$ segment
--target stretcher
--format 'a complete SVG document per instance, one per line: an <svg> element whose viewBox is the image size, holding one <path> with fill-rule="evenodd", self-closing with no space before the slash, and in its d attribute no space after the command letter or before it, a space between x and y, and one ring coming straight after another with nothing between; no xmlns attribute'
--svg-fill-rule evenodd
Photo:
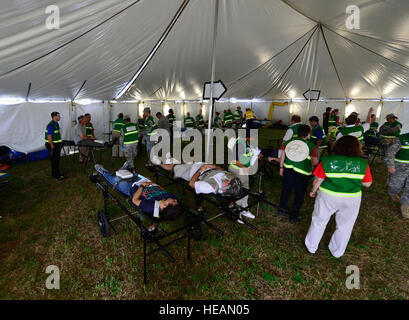
<svg viewBox="0 0 409 320"><path fill-rule="evenodd" d="M190 187L188 182L180 178L175 178L172 172L166 170L157 165L149 166L148 169L152 172L158 184L159 177L163 177L169 181L169 183L163 186L178 185L182 187L184 194L187 189L195 195L196 203L199 209L203 212L202 204L204 200L216 207L220 213L208 219L207 221L211 221L220 217L223 217L233 222L240 222L255 231L258 228L241 217L241 213L249 210L253 207L257 206L257 216L259 209L259 204L262 202L277 208L278 206L266 200L265 194L261 190L261 175L260 178L259 192L253 192L249 189L243 188L240 196L236 198L228 196L216 194L196 194L194 190ZM242 207L235 202L246 196L248 196L256 201L247 207Z"/></svg>
<svg viewBox="0 0 409 320"><path fill-rule="evenodd" d="M147 284L147 257L157 252L162 252L171 263L175 262L175 259L167 249L172 244L180 240L187 238L187 259L190 260L191 256L191 239L198 241L203 240L204 228L204 224L216 231L218 234L223 235L223 231L216 227L206 220L202 213L190 209L178 200L178 203L182 206L185 219L185 223L180 227L172 231L166 231L162 229L160 225L161 221L155 218L150 214L145 213L133 204L129 196L115 189L116 185L111 185L100 172L89 175L89 179L101 189L104 201L104 210L98 211L98 225L103 237L109 237L111 228L116 232L112 224L114 222L126 218L130 218L137 226L140 230L143 243L143 275L144 283ZM108 206L110 200L120 208L125 215L111 219ZM116 195L120 196L129 204L126 206L120 201ZM148 252L147 247L148 243L156 247ZM168 241L169 237L175 237L180 236L175 239ZM109 190L111 189L115 190L115 194Z"/></svg>

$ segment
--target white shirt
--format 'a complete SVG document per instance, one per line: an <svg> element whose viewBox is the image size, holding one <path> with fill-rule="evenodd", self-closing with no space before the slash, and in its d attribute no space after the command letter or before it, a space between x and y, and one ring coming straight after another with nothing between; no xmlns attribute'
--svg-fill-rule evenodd
<svg viewBox="0 0 409 320"><path fill-rule="evenodd" d="M208 183L204 181L197 181L195 184L195 190L196 194L201 194L199 193L205 194L216 193L215 189ZM217 183L219 187L218 192L219 194L223 193L222 190L222 178L226 175L223 173L219 173L212 177Z"/></svg>
<svg viewBox="0 0 409 320"><path fill-rule="evenodd" d="M301 124L301 122L299 123L295 123L292 125L290 127L287 131L283 139L285 142L291 140L293 136L293 130L291 128L296 125Z"/></svg>
<svg viewBox="0 0 409 320"><path fill-rule="evenodd" d="M361 125L358 125L362 127L363 127L364 131L365 132L369 130L370 128L370 123L365 123ZM343 134L340 132L339 131L336 137L336 141L338 141L342 136L343 138ZM345 127L350 128L348 127L353 127L356 125L346 125ZM362 135L358 135L360 136L356 136L358 138ZM356 135L352 135L354 136Z"/></svg>

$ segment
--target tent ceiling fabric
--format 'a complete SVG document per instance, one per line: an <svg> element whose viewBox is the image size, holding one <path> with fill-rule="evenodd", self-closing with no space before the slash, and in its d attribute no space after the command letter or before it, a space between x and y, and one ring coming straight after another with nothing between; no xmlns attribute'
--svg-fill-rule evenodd
<svg viewBox="0 0 409 320"><path fill-rule="evenodd" d="M292 91L299 97L309 88L320 89L324 98L358 99L409 98L409 1L405 0L251 0L220 0L218 33L216 55L216 79L222 79L228 87L225 97L276 99L289 99ZM77 98L108 100L114 98L140 68L182 4L184 0L63 0L3 0L0 13L0 97L26 97L28 83L32 83L30 98L72 99L86 79L87 81ZM203 83L210 80L215 0L191 0L166 38L144 70L121 98L122 100L145 99L188 100L201 98ZM44 9L49 5L58 5L61 15L61 29L48 31L44 24L48 16ZM345 25L347 5L357 5L360 9L360 30L348 30Z"/></svg>

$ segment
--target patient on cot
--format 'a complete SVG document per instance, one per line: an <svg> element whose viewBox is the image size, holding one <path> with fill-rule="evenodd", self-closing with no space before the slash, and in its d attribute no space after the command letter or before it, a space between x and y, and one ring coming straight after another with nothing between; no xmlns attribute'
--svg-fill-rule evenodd
<svg viewBox="0 0 409 320"><path fill-rule="evenodd" d="M130 197L133 204L144 212L153 215L153 217L162 219L163 220L174 220L179 216L182 210L180 205L176 196L168 192L158 185L154 183L147 178L140 175L134 175L134 177L129 180L124 180L104 169L102 165L97 164L95 167L96 171L102 175L108 183L109 183L118 191Z"/></svg>
<svg viewBox="0 0 409 320"><path fill-rule="evenodd" d="M212 194L210 193L225 195L237 198L242 194L240 179L233 174L228 172L217 166L212 164L195 163L193 164L159 164L162 168L168 171L173 171L175 178L180 178L188 182L190 187L194 189L196 194Z"/></svg>

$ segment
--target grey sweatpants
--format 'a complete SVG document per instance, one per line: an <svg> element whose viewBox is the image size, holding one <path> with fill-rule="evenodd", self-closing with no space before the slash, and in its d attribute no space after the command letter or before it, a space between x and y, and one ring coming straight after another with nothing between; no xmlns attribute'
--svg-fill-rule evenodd
<svg viewBox="0 0 409 320"><path fill-rule="evenodd" d="M134 169L134 159L137 155L137 143L131 143L133 144L129 144L125 145L125 149L124 151L126 160L127 160L122 167L122 169L126 169L130 170Z"/></svg>
<svg viewBox="0 0 409 320"><path fill-rule="evenodd" d="M389 175L388 182L388 191L391 196L397 195L403 188L403 193L401 197L401 203L404 205L409 206L409 168L409 164L400 163L395 161L395 167L396 171L394 175Z"/></svg>
<svg viewBox="0 0 409 320"><path fill-rule="evenodd" d="M124 153L121 149L120 145L120 133L115 131L113 131L112 134L112 157L124 157Z"/></svg>
<svg viewBox="0 0 409 320"><path fill-rule="evenodd" d="M153 142L150 135L146 135L145 137L146 143L146 147L148 160L150 160L150 154L152 149L155 144L154 140Z"/></svg>
<svg viewBox="0 0 409 320"><path fill-rule="evenodd" d="M329 195L321 191L319 191L316 199L310 227L307 235L305 239L305 245L311 253L315 253L317 251L319 243L322 237L328 222L333 214L336 213L336 229L332 236L328 247L332 255L337 258L341 257L344 253L348 244L352 231L360 209L361 197L348 198Z"/></svg>

